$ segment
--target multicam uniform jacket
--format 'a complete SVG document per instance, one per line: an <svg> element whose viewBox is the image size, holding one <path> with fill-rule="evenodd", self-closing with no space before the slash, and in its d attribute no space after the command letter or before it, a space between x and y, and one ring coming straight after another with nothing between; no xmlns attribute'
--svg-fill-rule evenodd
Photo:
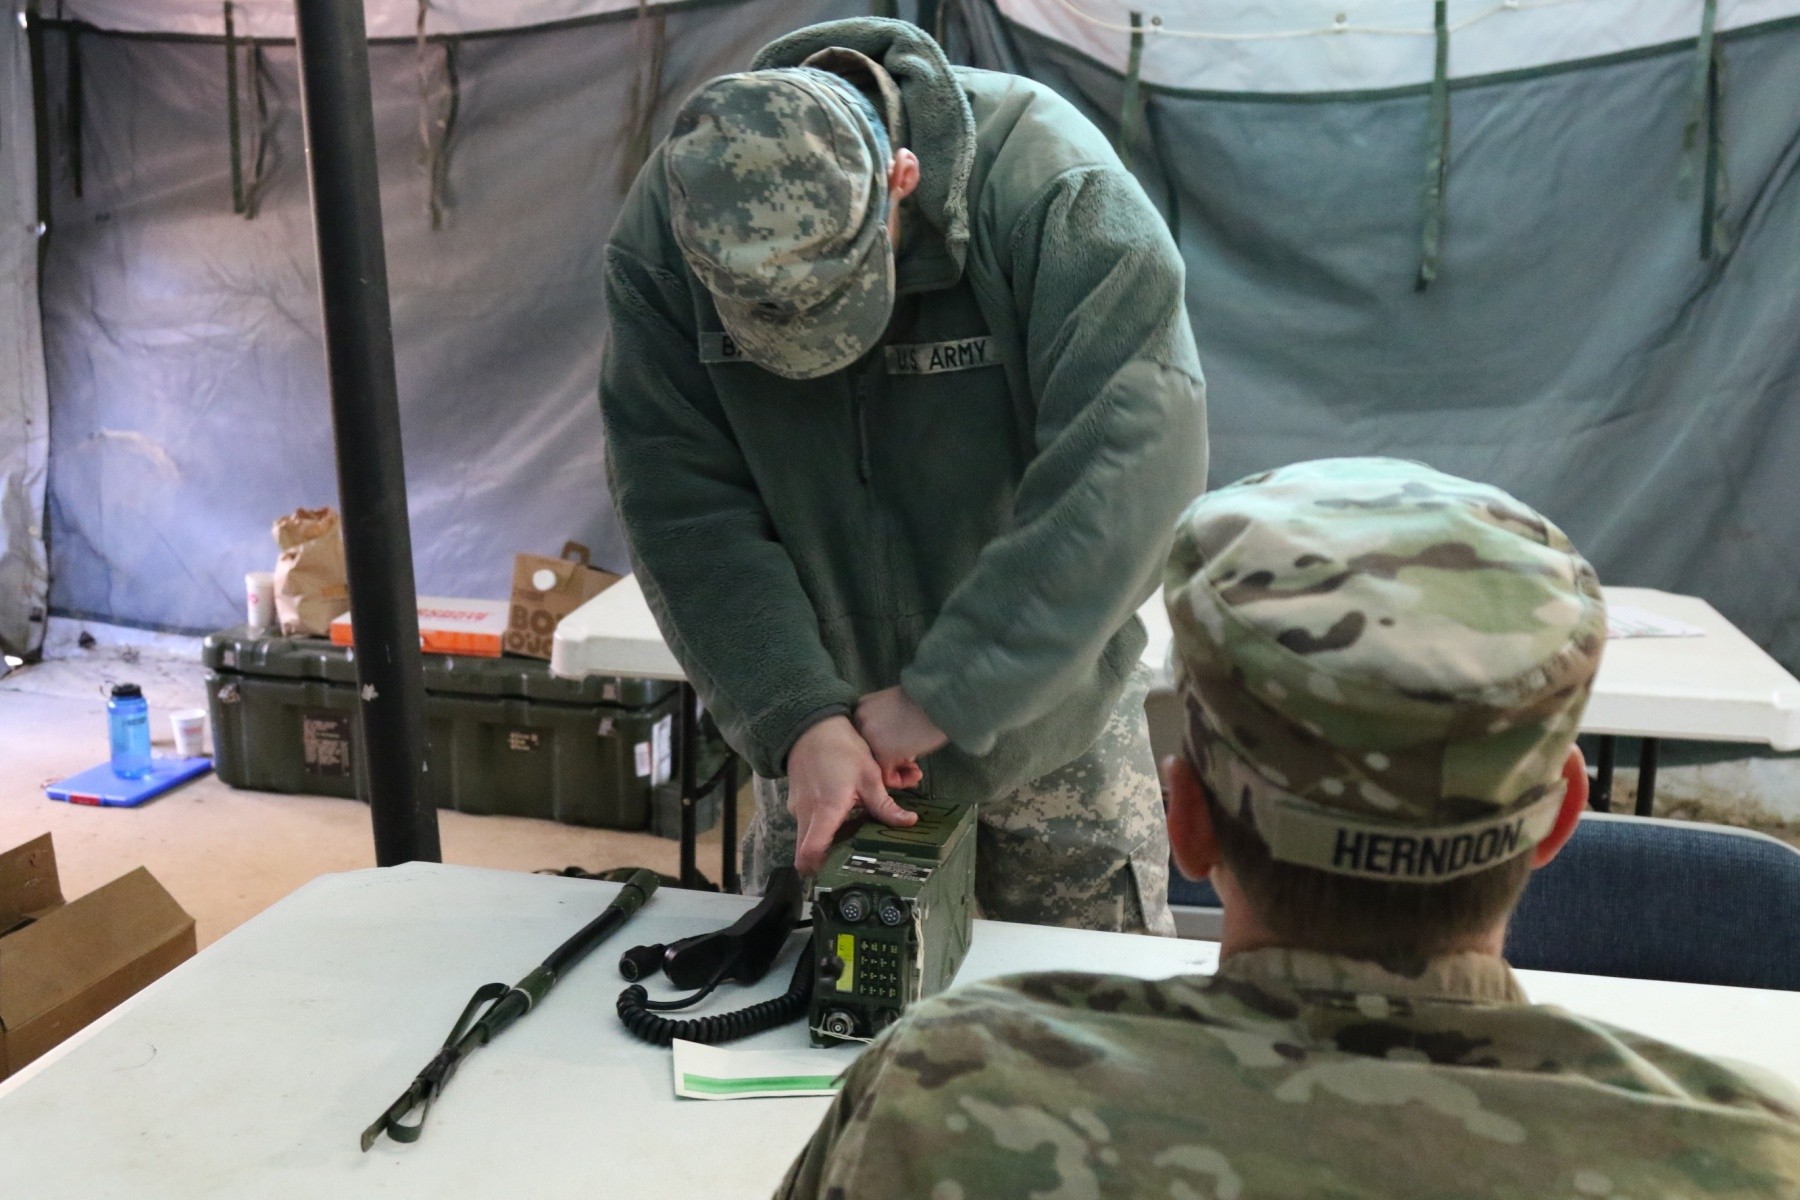
<svg viewBox="0 0 1800 1200"><path fill-rule="evenodd" d="M777 1194L784 1200L1079 1200L1096 1197L1244 1200L1717 1200L1800 1196L1800 1099L1784 1085L1581 1016L1527 1003L1511 971L1497 958L1468 954L1430 961L1403 975L1364 962L1306 952L1263 950L1234 955L1216 975L1156 981L1074 973L1025 975L955 990L917 1006L853 1066L833 1107Z"/></svg>

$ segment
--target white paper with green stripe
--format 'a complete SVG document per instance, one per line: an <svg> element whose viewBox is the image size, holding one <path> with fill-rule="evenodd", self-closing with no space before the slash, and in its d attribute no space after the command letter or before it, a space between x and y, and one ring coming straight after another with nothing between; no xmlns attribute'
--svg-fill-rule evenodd
<svg viewBox="0 0 1800 1200"><path fill-rule="evenodd" d="M840 1046L824 1049L799 1048L760 1049L711 1046L677 1039L672 1046L674 1092L680 1097L708 1100L819 1096L835 1095L840 1077L861 1050L861 1045Z"/></svg>

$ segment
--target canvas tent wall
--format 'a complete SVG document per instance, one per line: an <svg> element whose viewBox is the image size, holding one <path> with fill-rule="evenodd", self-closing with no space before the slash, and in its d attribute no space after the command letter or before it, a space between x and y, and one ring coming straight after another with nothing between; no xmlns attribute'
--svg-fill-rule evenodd
<svg viewBox="0 0 1800 1200"><path fill-rule="evenodd" d="M227 35L222 4L66 2L42 22L49 208L42 304L50 395L49 600L52 612L185 633L239 621L243 572L272 566L271 519L300 505L336 502L293 49L291 0L239 0ZM870 0L726 0L641 6L634 0L429 4L421 43L416 0L376 0L368 5L387 244L418 580L426 593L505 596L512 552L585 541L602 565L625 567L623 544L607 500L596 387L605 323L600 282L601 248L632 173L684 94L705 78L745 65L758 46L800 24L871 12Z"/></svg>
<svg viewBox="0 0 1800 1200"><path fill-rule="evenodd" d="M1114 133L1175 231L1189 265L1189 301L1210 382L1216 482L1277 462L1334 453L1398 453L1508 486L1564 524L1611 580L1704 595L1786 661L1800 668L1800 525L1789 519L1800 437L1791 402L1800 388L1800 1L1451 0L1438 27L1430 0L1168 0L945 0L922 12L962 60L1041 78ZM267 561L270 517L333 496L326 415L285 0L235 4L240 190L248 187L254 220L232 213L227 58L219 7L209 1L63 0L62 16L87 22L71 61L58 28L46 40L52 204L44 300L52 408L51 601L56 611L166 628L201 629L235 619L239 575ZM593 391L604 324L596 263L630 164L687 89L789 27L872 8L845 0L761 0L638 7L635 0L434 1L418 47L414 0L370 0L377 108L419 579L426 590L501 595L510 552L579 535L617 567L623 550L605 495ZM70 60L84 80L70 110ZM434 177L443 224L430 228Z"/></svg>
<svg viewBox="0 0 1800 1200"><path fill-rule="evenodd" d="M1800 666L1800 188L1800 3L1588 0L1543 5L1452 0L1439 29L1430 2L1276 0L1200 5L1119 0L946 0L947 37L965 60L1047 81L1114 134L1176 233L1188 267L1188 301L1208 378L1214 483L1285 462L1329 454L1396 454L1506 486L1562 524L1607 580L1704 596L1785 663ZM1447 128L1447 176L1439 207L1434 143ZM1432 221L1440 221L1430 284L1418 287Z"/></svg>

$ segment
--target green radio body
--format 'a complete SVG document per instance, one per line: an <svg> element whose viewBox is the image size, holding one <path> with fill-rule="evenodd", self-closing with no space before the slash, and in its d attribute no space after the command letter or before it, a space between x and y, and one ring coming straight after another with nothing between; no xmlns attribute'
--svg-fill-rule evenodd
<svg viewBox="0 0 1800 1200"><path fill-rule="evenodd" d="M976 846L975 807L902 793L894 798L921 818L912 827L894 828L868 820L849 838L833 847L816 879L813 897L813 955L815 975L808 1024L815 1046L872 1038L894 1021L908 1004L947 988L966 955L972 935Z"/></svg>

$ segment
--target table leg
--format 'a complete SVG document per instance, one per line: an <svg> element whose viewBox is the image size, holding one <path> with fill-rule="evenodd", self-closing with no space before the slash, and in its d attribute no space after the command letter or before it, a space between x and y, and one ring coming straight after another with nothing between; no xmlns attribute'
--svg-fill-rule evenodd
<svg viewBox="0 0 1800 1200"><path fill-rule="evenodd" d="M738 759L728 748L720 769L703 782L698 778L699 736L698 696L691 684L681 684L681 698L674 753L679 761L681 807L679 879L683 887L704 890L715 890L713 883L699 870L697 863L698 803L716 788L721 789L721 878L724 892L736 893L740 886L737 859L737 817Z"/></svg>
<svg viewBox="0 0 1800 1200"><path fill-rule="evenodd" d="M1658 762L1659 738L1644 738L1641 742L1635 814L1639 816L1652 816Z"/></svg>
<svg viewBox="0 0 1800 1200"><path fill-rule="evenodd" d="M1600 735L1599 750L1595 780L1590 793L1590 807L1601 812L1610 812L1615 764L1616 740L1613 735Z"/></svg>
<svg viewBox="0 0 1800 1200"><path fill-rule="evenodd" d="M695 790L698 747L696 711L698 697L690 684L685 681L681 684L677 730L680 789L680 806L679 880L684 888L696 888L702 885L696 861L697 843L697 822Z"/></svg>

